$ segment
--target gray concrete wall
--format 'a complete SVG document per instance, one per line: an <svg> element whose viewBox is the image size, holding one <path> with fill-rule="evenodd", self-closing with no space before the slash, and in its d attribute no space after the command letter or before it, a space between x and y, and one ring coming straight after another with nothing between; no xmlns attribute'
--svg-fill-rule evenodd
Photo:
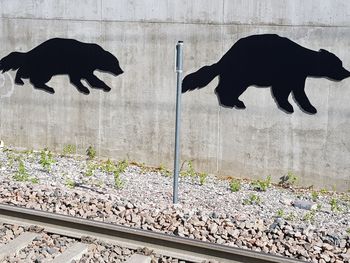
<svg viewBox="0 0 350 263"><path fill-rule="evenodd" d="M172 167L174 132L175 79L174 66L174 46L178 39L185 42L185 73L189 73L203 66L217 61L238 39L252 34L275 33L287 37L308 48L316 50L323 48L335 53L342 59L345 67L350 69L350 2L346 0L303 1L299 0L270 0L264 1L244 0L163 0L99 0L58 1L54 0L0 0L0 57L12 51L27 51L51 37L67 37L97 43L117 56L125 73L117 78L107 74L99 74L104 81L114 88L108 94L94 89L89 96L82 95L70 84L67 76L55 76L48 84L56 88L56 93L52 95L34 89L27 83L23 86L15 86L13 92L9 75L4 74L0 82L0 136L7 144L32 148L48 147L60 151L65 144L76 144L81 151L94 144L101 155L119 159L126 158L154 165L162 163ZM350 79L339 82L332 82L326 79L307 78L306 91L319 113L313 116L303 113L293 101L295 113L290 115L278 110L268 88L257 89L251 86L242 96L248 109L242 111L219 107L214 91L217 79L204 89L183 95L181 160L193 159L196 169L215 174L254 178L263 178L270 174L275 180L292 170L300 179L302 184L346 190L350 188L350 105Z"/></svg>

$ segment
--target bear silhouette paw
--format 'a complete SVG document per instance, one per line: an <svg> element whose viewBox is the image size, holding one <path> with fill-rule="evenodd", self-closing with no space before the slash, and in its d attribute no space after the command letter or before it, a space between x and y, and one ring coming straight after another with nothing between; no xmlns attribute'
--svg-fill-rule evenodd
<svg viewBox="0 0 350 263"><path fill-rule="evenodd" d="M304 106L303 110L308 113L311 114L316 114L317 113L317 109L315 107L311 106L312 107L310 107L305 108Z"/></svg>
<svg viewBox="0 0 350 263"><path fill-rule="evenodd" d="M54 94L55 92L56 91L52 88L46 88L42 90L46 91L47 93Z"/></svg>
<svg viewBox="0 0 350 263"><path fill-rule="evenodd" d="M279 105L281 109L282 108L285 112L289 113L293 113L294 111L293 106L289 104L290 105Z"/></svg>
<svg viewBox="0 0 350 263"><path fill-rule="evenodd" d="M20 85L24 85L24 83L22 79L18 78L15 79L15 84Z"/></svg>
<svg viewBox="0 0 350 263"><path fill-rule="evenodd" d="M108 92L112 89L111 88L107 86L103 88L103 91Z"/></svg>
<svg viewBox="0 0 350 263"><path fill-rule="evenodd" d="M239 109L245 109L246 107L244 103L240 100L237 100L235 103L235 107Z"/></svg>

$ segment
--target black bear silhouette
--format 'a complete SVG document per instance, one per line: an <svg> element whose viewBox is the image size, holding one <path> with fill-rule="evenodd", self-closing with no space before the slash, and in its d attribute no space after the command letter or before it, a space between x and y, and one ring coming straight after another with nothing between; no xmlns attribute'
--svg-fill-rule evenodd
<svg viewBox="0 0 350 263"><path fill-rule="evenodd" d="M72 39L54 38L44 42L38 46L26 53L17 52L13 52L0 60L0 69L3 72L10 70L18 70L15 79L15 84L24 85L22 78L28 78L35 88L43 90L50 93L55 93L54 89L46 85L53 75L68 74L71 82L81 93L90 94L89 89L81 83L81 79L84 79L94 88L102 89L109 92L111 88L93 74L94 70L98 70L118 75L124 72L119 66L119 62L116 57L96 44L90 43L85 43Z"/></svg>
<svg viewBox="0 0 350 263"><path fill-rule="evenodd" d="M325 77L333 80L340 81L350 76L350 72L343 68L341 60L333 54L325 50L315 51L305 48L287 38L279 36L275 34L265 34L263 35L254 35L238 40L224 56L216 63L210 66L204 66L197 71L186 76L183 81L182 88L182 92L204 87L210 83L212 79L219 75L219 83L215 90L215 92L218 97L220 105L228 107L245 108L245 104L238 98L249 86L253 85L267 87L271 86L272 93L279 107L288 113L293 113L293 108L288 99L289 95L292 91L295 100L304 111L311 114L315 114L317 110L310 102L305 92L305 81L308 76L317 77Z"/></svg>

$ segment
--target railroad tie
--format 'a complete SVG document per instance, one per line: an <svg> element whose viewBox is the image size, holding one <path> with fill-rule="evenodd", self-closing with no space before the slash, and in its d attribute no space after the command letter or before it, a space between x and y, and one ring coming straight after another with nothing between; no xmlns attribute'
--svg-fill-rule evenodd
<svg viewBox="0 0 350 263"><path fill-rule="evenodd" d="M134 254L129 258L127 259L125 263L149 263L151 262L151 258L148 256L146 256L138 254Z"/></svg>
<svg viewBox="0 0 350 263"><path fill-rule="evenodd" d="M69 263L73 260L78 260L82 257L84 253L88 251L88 245L83 243L78 243L80 242L73 244L72 246L68 248L61 254L54 258L55 259L51 262L54 263Z"/></svg>
<svg viewBox="0 0 350 263"><path fill-rule="evenodd" d="M37 233L28 232L24 232L14 239L12 240L8 243L4 245L0 246L0 260L9 255L14 254L18 252L22 249L28 246L39 234Z"/></svg>

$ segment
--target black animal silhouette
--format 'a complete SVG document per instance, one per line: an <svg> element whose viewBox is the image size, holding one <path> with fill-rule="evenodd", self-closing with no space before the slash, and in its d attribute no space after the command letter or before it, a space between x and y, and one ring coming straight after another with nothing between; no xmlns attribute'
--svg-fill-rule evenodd
<svg viewBox="0 0 350 263"><path fill-rule="evenodd" d="M219 83L215 90L219 103L223 106L241 108L245 108L245 104L238 98L249 86L253 85L267 87L272 85L272 93L279 107L289 113L293 113L293 108L288 99L290 93L293 92L294 98L301 108L308 113L313 114L317 112L316 108L311 104L305 92L305 81L308 76L317 77L324 77L334 80L339 81L350 76L350 72L343 68L341 60L333 54L325 50L315 51L305 48L286 38L273 34L267 34L263 35L254 35L238 40L224 56L216 63L210 66L204 66L197 71L186 76L183 81L182 92L204 87L210 83L212 79L219 75Z"/></svg>
<svg viewBox="0 0 350 263"><path fill-rule="evenodd" d="M45 84L55 75L62 74L68 74L71 82L79 91L85 94L90 94L89 89L81 83L81 79L84 79L94 88L102 89L109 92L111 88L93 74L94 70L98 70L111 73L115 75L123 74L123 72L116 57L96 44L90 43L85 43L72 39L55 38L48 40L26 53L16 52L12 52L7 56L0 60L0 69L3 72L10 70L18 70L15 79L15 84L24 85L22 78L28 78L35 88L43 90L54 94L54 89Z"/></svg>

